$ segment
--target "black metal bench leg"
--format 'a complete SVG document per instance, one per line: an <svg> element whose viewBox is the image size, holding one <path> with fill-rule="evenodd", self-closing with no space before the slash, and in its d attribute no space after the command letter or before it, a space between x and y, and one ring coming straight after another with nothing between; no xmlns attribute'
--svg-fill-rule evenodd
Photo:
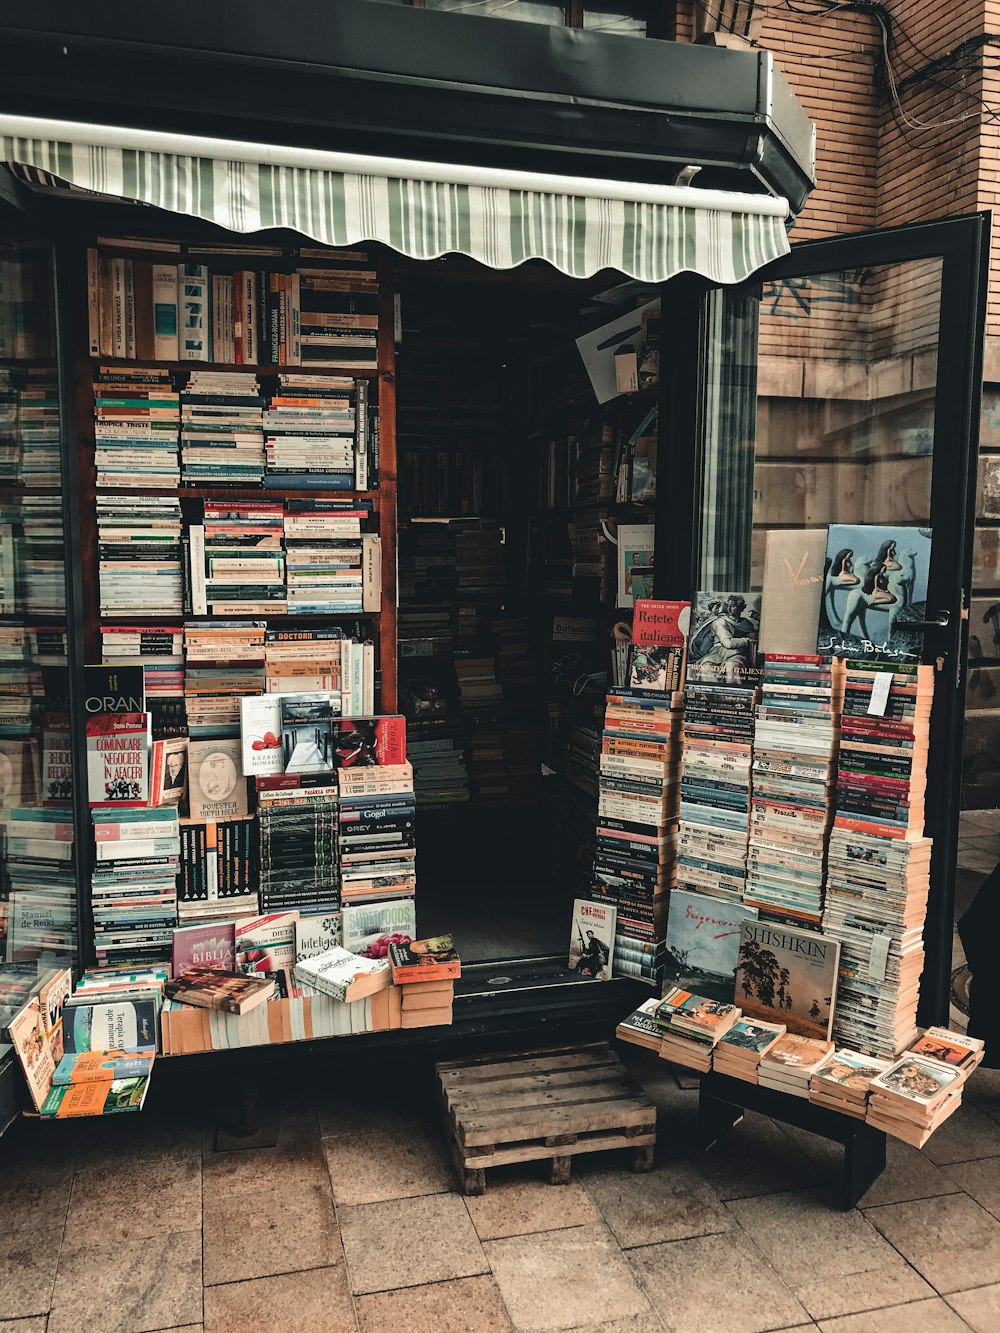
<svg viewBox="0 0 1000 1333"><path fill-rule="evenodd" d="M841 1203L844 1211L854 1207L885 1168L886 1162L886 1134L862 1122L858 1124L846 1141L841 1193Z"/></svg>
<svg viewBox="0 0 1000 1333"><path fill-rule="evenodd" d="M717 1143L720 1138L743 1119L743 1108L710 1095L702 1086L699 1091L698 1120L698 1142L702 1151L706 1151Z"/></svg>

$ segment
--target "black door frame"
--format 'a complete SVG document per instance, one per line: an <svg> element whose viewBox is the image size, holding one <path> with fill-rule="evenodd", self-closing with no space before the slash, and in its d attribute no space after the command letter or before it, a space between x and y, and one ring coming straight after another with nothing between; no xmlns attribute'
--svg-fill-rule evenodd
<svg viewBox="0 0 1000 1333"><path fill-rule="evenodd" d="M941 609L950 612L950 626L925 633L925 661L944 656L943 669L936 673L926 799L928 835L934 839L930 892L924 936L926 959L921 983L919 1017L921 1024L948 1022L961 792L966 678L991 214L985 213L794 244L790 254L766 266L750 279L752 285L832 271L935 258L942 260L941 297L933 438L931 523L934 530L927 602L929 618ZM674 309L661 384L661 419L665 424L657 516L658 565L668 572L668 596L689 597L697 587L702 518L701 501L706 455L702 420L705 372L709 354L706 331L707 284L692 281L663 293ZM689 510L676 502L684 494L692 497Z"/></svg>

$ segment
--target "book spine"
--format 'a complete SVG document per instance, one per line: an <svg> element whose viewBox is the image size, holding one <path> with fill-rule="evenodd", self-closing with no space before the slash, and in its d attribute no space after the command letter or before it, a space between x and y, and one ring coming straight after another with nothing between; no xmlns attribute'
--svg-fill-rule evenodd
<svg viewBox="0 0 1000 1333"><path fill-rule="evenodd" d="M124 358L126 354L125 307L125 260L114 258L111 261L112 299L112 343L113 355L118 358Z"/></svg>
<svg viewBox="0 0 1000 1333"><path fill-rule="evenodd" d="M366 380L358 380L356 384L355 437L354 449L355 455L355 488L362 491L369 488L367 443L368 437L368 385Z"/></svg>
<svg viewBox="0 0 1000 1333"><path fill-rule="evenodd" d="M134 260L124 260L124 296L125 354L128 359L135 359L137 354L135 284Z"/></svg>
<svg viewBox="0 0 1000 1333"><path fill-rule="evenodd" d="M87 253L88 329L89 353L92 357L101 355L100 334L100 289L98 256L96 249L88 248Z"/></svg>
<svg viewBox="0 0 1000 1333"><path fill-rule="evenodd" d="M208 614L205 548L205 529L203 524L192 524L189 529L188 549L191 589L191 599L192 615L199 616Z"/></svg>

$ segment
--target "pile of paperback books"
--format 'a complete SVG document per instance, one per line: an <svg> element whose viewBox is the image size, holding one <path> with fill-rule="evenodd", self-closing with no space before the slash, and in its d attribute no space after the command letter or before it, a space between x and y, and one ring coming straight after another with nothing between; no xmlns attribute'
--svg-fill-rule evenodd
<svg viewBox="0 0 1000 1333"><path fill-rule="evenodd" d="M741 1018L741 1010L734 1005L696 995L677 987L670 987L653 1012L653 1022L663 1033L659 1051L660 1057L674 1063L703 1072L711 1071L714 1051L719 1041Z"/></svg>
<svg viewBox="0 0 1000 1333"><path fill-rule="evenodd" d="M984 1046L982 1041L940 1028L929 1028L904 1055L871 1081L866 1118L868 1123L918 1148L924 1144L937 1127L953 1114L961 1103L964 1084L983 1058Z"/></svg>

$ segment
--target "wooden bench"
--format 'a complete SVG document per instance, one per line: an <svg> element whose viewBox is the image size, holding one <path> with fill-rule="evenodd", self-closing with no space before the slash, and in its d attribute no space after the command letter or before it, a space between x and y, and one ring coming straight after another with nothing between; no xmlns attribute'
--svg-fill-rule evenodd
<svg viewBox="0 0 1000 1333"><path fill-rule="evenodd" d="M614 1148L631 1149L633 1171L650 1171L655 1140L656 1107L630 1076L607 1042L447 1062L436 1065L449 1143L464 1192L470 1196L484 1193L487 1167L537 1160L549 1162L551 1184L569 1183L573 1156Z"/></svg>

